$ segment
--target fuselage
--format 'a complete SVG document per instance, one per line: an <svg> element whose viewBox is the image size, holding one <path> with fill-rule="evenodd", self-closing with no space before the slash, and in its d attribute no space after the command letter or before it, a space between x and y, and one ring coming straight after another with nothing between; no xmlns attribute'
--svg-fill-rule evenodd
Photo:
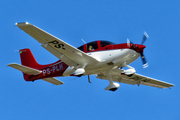
<svg viewBox="0 0 180 120"><path fill-rule="evenodd" d="M146 46L135 44L136 45L132 44L128 45L127 43L119 44L115 44L111 42L107 41L94 41L81 46L78 49L84 52L88 55L92 57L93 57L99 61L100 61L99 64L87 65L84 69L85 71L83 75L87 75L96 74L100 73L108 69L119 68L123 68L124 66L125 68L124 63L129 64L137 59L140 55L139 51L142 51L145 47ZM35 79L40 79L48 77L68 76L73 76L71 73L77 69L77 66L69 66L60 60L56 62L51 64L39 67L39 71L40 70L43 72L41 74L33 76L26 76L28 77L28 81L37 80Z"/></svg>
<svg viewBox="0 0 180 120"><path fill-rule="evenodd" d="M117 68L124 67L124 64L122 63L126 62L126 64L129 64L137 59L140 55L140 54L133 50L129 49L118 49L114 50L111 50L99 51L86 53L89 55L101 61L101 63L100 64L96 64L89 66L85 67L85 71L86 71L84 75L87 75L100 73L100 72L105 70L108 69L115 67ZM73 67L69 67L64 71L63 76L68 76L74 71Z"/></svg>

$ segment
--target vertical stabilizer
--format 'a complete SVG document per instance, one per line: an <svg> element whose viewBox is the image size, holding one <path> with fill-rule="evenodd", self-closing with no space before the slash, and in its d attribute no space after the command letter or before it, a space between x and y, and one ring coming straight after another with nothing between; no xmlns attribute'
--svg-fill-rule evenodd
<svg viewBox="0 0 180 120"><path fill-rule="evenodd" d="M39 68L41 65L37 63L37 62L34 57L31 51L29 51L31 50L27 48L25 49L21 49L20 51L21 63L22 65L37 69L39 69Z"/></svg>

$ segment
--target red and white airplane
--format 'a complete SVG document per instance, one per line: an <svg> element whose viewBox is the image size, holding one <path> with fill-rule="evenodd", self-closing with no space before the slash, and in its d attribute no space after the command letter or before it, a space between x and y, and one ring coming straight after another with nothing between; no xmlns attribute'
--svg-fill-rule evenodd
<svg viewBox="0 0 180 120"><path fill-rule="evenodd" d="M135 69L127 64L129 64L134 61L138 58L141 57L144 67L147 67L148 65L144 56L143 53L145 46L143 44L148 37L147 33L144 33L142 44L134 44L129 41L126 43L119 44L115 44L111 42L102 40L95 41L88 43L76 48L68 44L62 40L58 38L27 22L24 23L15 23L18 27L42 44L41 46L60 59L57 62L45 65L41 65L37 63L34 57L29 49L22 49L18 52L20 52L21 61L22 65L15 63L9 64L7 65L23 72L24 78L27 81L34 81L40 79L51 83L57 85L61 85L64 83L53 77L68 76L77 76L79 77L87 75L90 83L89 75L97 75L97 78L104 79L109 81L109 86L104 89L107 90L114 91L118 89L120 85L116 82L125 83L133 85L140 85L140 84L154 87L163 88L169 88L175 85L171 84L151 78L141 75L137 74ZM123 70L124 66L128 68L127 70Z"/></svg>

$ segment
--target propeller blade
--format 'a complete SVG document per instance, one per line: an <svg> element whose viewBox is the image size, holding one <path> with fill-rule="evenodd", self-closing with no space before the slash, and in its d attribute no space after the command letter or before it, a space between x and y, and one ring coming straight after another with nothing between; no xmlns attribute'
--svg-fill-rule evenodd
<svg viewBox="0 0 180 120"><path fill-rule="evenodd" d="M148 34L145 32L144 31L142 42L141 44L143 45L147 38L148 39L149 38Z"/></svg>
<svg viewBox="0 0 180 120"><path fill-rule="evenodd" d="M130 47L130 44L135 44L127 38L127 46Z"/></svg>
<svg viewBox="0 0 180 120"><path fill-rule="evenodd" d="M141 51L140 55L141 53L141 57L143 64L143 68L149 67L148 66L148 64L143 53Z"/></svg>
<svg viewBox="0 0 180 120"><path fill-rule="evenodd" d="M130 44L131 42L128 38L127 40L127 46L130 47Z"/></svg>

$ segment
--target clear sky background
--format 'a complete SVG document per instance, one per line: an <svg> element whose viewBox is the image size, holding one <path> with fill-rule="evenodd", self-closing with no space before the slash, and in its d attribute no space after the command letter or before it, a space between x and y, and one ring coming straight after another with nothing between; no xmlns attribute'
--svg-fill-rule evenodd
<svg viewBox="0 0 180 120"><path fill-rule="evenodd" d="M89 120L111 120L115 119L126 120L179 120L180 118L180 65L180 54L179 50L180 46L180 0L111 0L32 0L1 0L0 7L0 38L1 44L0 51L1 55L0 64L0 73L1 77L0 82L0 120ZM36 59L41 64L46 64L54 62L58 60L57 58L41 47L39 43L27 34L14 25L17 22L28 22L35 25L76 47L83 45L82 38L87 42L98 40L108 40L117 43L125 43L127 38L136 43L141 43L143 31L146 31L150 37L146 42L145 55L149 64L149 68L143 69L142 62L140 58L131 64L136 69L137 73L171 83L176 86L171 89L160 89L141 85L139 88L137 85L120 84L120 88L116 92L106 91L103 89L109 85L108 81L98 79L94 76L90 76L92 84L88 83L87 76L79 78L73 77L59 77L58 79L66 83L61 86L56 86L41 80L33 82L26 82L23 78L22 73L6 65L9 63L21 63L19 55L16 51L25 48L30 48Z"/></svg>

